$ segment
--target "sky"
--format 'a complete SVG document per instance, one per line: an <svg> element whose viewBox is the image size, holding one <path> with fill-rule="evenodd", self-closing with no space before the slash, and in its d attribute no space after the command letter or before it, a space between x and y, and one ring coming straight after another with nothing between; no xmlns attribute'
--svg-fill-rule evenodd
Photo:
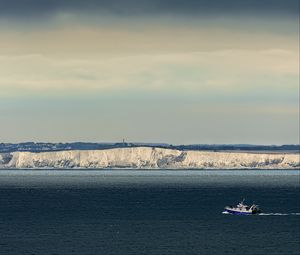
<svg viewBox="0 0 300 255"><path fill-rule="evenodd" d="M226 0L71 0L0 0L0 142L66 142L79 141L102 142L118 142L124 139L129 142L164 142L174 144L299 144L299 0Z"/></svg>

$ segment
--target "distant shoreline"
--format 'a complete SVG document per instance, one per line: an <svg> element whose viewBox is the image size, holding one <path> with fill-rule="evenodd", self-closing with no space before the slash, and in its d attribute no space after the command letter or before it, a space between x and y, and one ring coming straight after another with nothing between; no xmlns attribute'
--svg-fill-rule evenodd
<svg viewBox="0 0 300 255"><path fill-rule="evenodd" d="M42 169L195 169L199 170L212 169L285 169L295 169L300 168L300 154L293 152L286 153L270 152L266 153L258 152L225 151L221 152L211 151L202 151L184 150L168 149L149 147L133 147L129 148L117 148L102 150L71 150L43 152L22 152L0 153L0 168L31 169L37 168Z"/></svg>
<svg viewBox="0 0 300 255"><path fill-rule="evenodd" d="M280 169L276 168L243 168L235 168L229 169L231 168L224 169L220 168L220 169L199 168L199 169L195 168L191 169L187 168L182 168L178 169L174 168L166 168L168 169L156 168L139 168L141 169L135 168L0 168L0 172L3 171L25 171L29 170L34 171L47 171L45 170L54 171L71 171L69 172L84 171L104 172L111 171L122 171L127 172L125 171L140 172L159 172L163 171L168 172L183 172L189 171L187 172L194 171L194 172L201 171L209 171L213 172L222 171L229 171L227 172L234 171L238 172L241 171L261 171L265 172L272 171L300 171L300 167L298 168L288 168L284 169L284 168Z"/></svg>
<svg viewBox="0 0 300 255"><path fill-rule="evenodd" d="M300 153L300 144L274 145L263 145L241 144L199 144L179 145L175 145L163 143L133 143L129 142L111 143L99 143L81 142L65 143L25 142L23 143L0 143L0 153L8 153L20 151L25 152L43 152L58 151L81 150L103 150L121 148L134 148L145 147L154 148L169 149L185 151L203 151L222 152L226 152L269 153Z"/></svg>

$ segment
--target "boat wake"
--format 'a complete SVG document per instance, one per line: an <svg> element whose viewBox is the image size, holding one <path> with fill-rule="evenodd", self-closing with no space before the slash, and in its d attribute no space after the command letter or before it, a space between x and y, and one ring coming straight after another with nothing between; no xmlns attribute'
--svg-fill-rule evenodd
<svg viewBox="0 0 300 255"><path fill-rule="evenodd" d="M222 214L231 214L229 212L225 211L223 211Z"/></svg>
<svg viewBox="0 0 300 255"><path fill-rule="evenodd" d="M300 216L300 213L261 213L257 215L264 216L287 216L296 215Z"/></svg>
<svg viewBox="0 0 300 255"><path fill-rule="evenodd" d="M264 216L300 216L300 213L260 213L258 214L255 215ZM232 214L226 211L223 211L222 214Z"/></svg>

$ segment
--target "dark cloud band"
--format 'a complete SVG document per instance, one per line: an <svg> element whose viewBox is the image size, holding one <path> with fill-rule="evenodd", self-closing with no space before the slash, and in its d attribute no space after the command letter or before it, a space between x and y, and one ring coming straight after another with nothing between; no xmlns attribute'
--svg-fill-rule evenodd
<svg viewBox="0 0 300 255"><path fill-rule="evenodd" d="M255 13L294 15L298 15L299 9L299 0L0 0L0 16L16 17L29 16L33 17L36 16L51 15L61 11L77 11L88 12L92 11L101 13L102 12L120 15L148 15L161 14L184 15L211 14L221 14L244 13L257 14Z"/></svg>

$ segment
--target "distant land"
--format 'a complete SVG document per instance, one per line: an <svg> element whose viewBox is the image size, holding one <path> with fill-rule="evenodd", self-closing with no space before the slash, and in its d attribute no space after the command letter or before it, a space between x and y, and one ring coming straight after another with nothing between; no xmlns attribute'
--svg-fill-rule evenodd
<svg viewBox="0 0 300 255"><path fill-rule="evenodd" d="M80 142L72 143L39 143L30 142L16 144L4 143L0 144L0 168L5 169L19 169L36 168L40 169L44 168L61 169L81 168L110 169L124 168L137 169L299 169L300 163L299 145L283 145L279 146L271 145L175 145L153 143L84 143Z"/></svg>
<svg viewBox="0 0 300 255"><path fill-rule="evenodd" d="M0 168L5 169L69 169L73 168L92 169L117 169L121 168L136 169L299 169L300 165L300 160L299 153L291 152L266 152L216 151L183 150L153 147L147 147L134 147L114 148L98 150L67 150L57 151L35 152L21 151L0 153Z"/></svg>
<svg viewBox="0 0 300 255"><path fill-rule="evenodd" d="M175 145L164 143L131 143L127 142L111 143L99 143L83 142L61 143L31 142L25 142L23 143L0 143L0 153L7 153L20 151L35 152L61 151L70 150L102 150L120 148L124 148L147 147L156 148L171 149L183 151L187 150L198 151L226 151L267 152L293 152L300 153L300 144L293 145L262 145L240 144L201 144L179 145Z"/></svg>

